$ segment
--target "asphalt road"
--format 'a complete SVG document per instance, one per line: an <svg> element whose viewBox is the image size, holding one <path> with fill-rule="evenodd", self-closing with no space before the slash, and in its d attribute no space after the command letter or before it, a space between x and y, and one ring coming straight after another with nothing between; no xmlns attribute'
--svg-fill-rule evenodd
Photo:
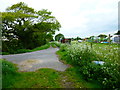
<svg viewBox="0 0 120 90"><path fill-rule="evenodd" d="M19 70L20 71L34 71L41 68L50 68L60 71L65 71L68 66L59 61L58 56L54 53L58 50L59 50L58 48L54 48L50 47L50 48L43 50L32 52L20 54L8 55L2 55L2 59L3 58L16 64L18 64Z"/></svg>

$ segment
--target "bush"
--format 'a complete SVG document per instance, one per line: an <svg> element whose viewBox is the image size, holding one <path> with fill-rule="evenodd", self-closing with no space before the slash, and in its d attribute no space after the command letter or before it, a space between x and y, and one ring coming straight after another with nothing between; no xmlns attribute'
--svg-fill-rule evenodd
<svg viewBox="0 0 120 90"><path fill-rule="evenodd" d="M12 53L16 52L16 50L20 49L24 48L23 47L20 41L18 40L13 39L12 41L2 41L2 52L5 52Z"/></svg>
<svg viewBox="0 0 120 90"><path fill-rule="evenodd" d="M99 65L92 63L88 63L88 64L79 69L80 73L82 73L85 77L85 79L89 81L89 80L93 80L93 79L98 81L102 84L104 88L119 88L119 86L120 80L119 82L120 78L120 74L118 70L114 68L116 68L118 65L113 64L115 65L108 63L103 65Z"/></svg>

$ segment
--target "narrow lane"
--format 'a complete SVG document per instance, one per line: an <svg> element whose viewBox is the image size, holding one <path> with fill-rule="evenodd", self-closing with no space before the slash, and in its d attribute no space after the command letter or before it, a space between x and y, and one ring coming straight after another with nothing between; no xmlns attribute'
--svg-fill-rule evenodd
<svg viewBox="0 0 120 90"><path fill-rule="evenodd" d="M20 54L8 55L4 55L1 57L16 64L18 64L19 70L20 71L34 71L40 68L50 68L60 71L65 71L68 66L59 61L59 60L56 54L55 54L57 50L59 50L58 48L54 48L50 47L50 48L43 50L32 52Z"/></svg>

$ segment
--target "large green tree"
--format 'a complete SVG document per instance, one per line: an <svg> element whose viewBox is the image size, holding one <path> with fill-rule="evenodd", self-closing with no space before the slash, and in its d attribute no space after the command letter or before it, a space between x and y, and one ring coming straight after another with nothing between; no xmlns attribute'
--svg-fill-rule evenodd
<svg viewBox="0 0 120 90"><path fill-rule="evenodd" d="M55 40L58 41L61 39L65 38L63 34L60 33L55 36Z"/></svg>
<svg viewBox="0 0 120 90"><path fill-rule="evenodd" d="M101 34L97 36L100 37L100 41L102 41L106 39L107 35L103 34Z"/></svg>
<svg viewBox="0 0 120 90"><path fill-rule="evenodd" d="M25 3L21 2L16 4L15 4L10 7L8 7L6 12L1 12L2 14L2 38L8 39L8 41L9 43L16 39L18 39L19 43L20 41L22 45L24 48L30 48L28 49L34 48L41 45L45 44L47 39L48 39L48 36L52 37L55 33L56 30L60 30L58 29L62 26L60 24L55 17L51 15L53 13L49 11L45 9L44 9L37 11L36 11L32 8L27 6Z"/></svg>

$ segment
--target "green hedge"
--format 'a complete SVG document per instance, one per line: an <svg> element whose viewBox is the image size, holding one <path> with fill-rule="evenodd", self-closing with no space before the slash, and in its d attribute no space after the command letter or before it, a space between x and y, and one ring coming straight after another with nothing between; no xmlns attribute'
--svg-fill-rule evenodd
<svg viewBox="0 0 120 90"><path fill-rule="evenodd" d="M12 50L8 52L2 52L2 55L15 54L24 53L29 52L33 52L34 51L46 49L50 47L50 44L48 43L44 45L43 46L37 47L33 49L29 50L31 49L20 49Z"/></svg>

